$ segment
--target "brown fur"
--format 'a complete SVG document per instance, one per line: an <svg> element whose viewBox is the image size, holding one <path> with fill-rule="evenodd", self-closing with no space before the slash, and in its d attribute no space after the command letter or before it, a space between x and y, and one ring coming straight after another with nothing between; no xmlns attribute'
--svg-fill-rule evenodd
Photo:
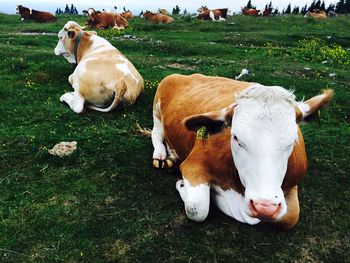
<svg viewBox="0 0 350 263"><path fill-rule="evenodd" d="M211 112L215 115L220 110L233 104L236 96L234 95L253 84L220 77L209 77L199 74L187 76L173 74L162 80L154 98L154 112L161 120L164 128L165 140L176 152L182 162L180 169L182 174L192 186L205 183L216 184L224 190L231 188L244 195L244 187L241 183L233 161L230 145L230 128L224 128L221 132L210 135L210 140L196 140L196 134L185 127L184 120L189 116ZM297 185L306 174L307 166L307 159L303 137L300 129L298 129L298 142L295 143L293 152L289 158L286 174L282 186L289 208L288 212L279 224L286 229L293 227L299 219L299 207L297 195ZM325 103L317 99L317 105L311 110L316 110ZM160 112L156 107L160 101ZM316 99L310 99L311 105Z"/></svg>
<svg viewBox="0 0 350 263"><path fill-rule="evenodd" d="M91 39L92 33L83 31L84 35L82 37L77 51L78 63L83 60L91 58L98 59L86 63L86 72L79 76L79 93L87 101L95 105L99 105L100 107L104 107L106 103L110 102L111 98L116 97L116 93L123 101L124 105L133 105L143 88L144 82L142 77L133 65L121 52L116 49L112 50L102 50L97 53L92 53L88 51L92 45L92 41ZM125 76L123 72L115 70L115 66L119 60L118 56L120 56L125 60L127 60L128 66L131 72L138 80L138 84L136 86L134 79L129 75ZM67 29L68 32L73 31L75 36L71 39L67 39L64 45L73 54L77 36L82 30L78 27L74 26ZM73 87L73 78L69 77L69 82ZM118 63L124 63L122 60Z"/></svg>
<svg viewBox="0 0 350 263"><path fill-rule="evenodd" d="M120 15L127 20L129 20L133 18L134 18L134 16L131 11L125 11L120 14Z"/></svg>
<svg viewBox="0 0 350 263"><path fill-rule="evenodd" d="M57 18L55 16L48 12L42 11L32 10L30 13L30 9L21 5L20 5L18 6L17 6L19 14L21 15L21 18L23 18L26 20L33 20L37 22L43 23L48 22L56 22L57 20Z"/></svg>
<svg viewBox="0 0 350 263"><path fill-rule="evenodd" d="M246 16L259 16L259 14L260 10L245 8L247 7L243 8L242 9L242 13Z"/></svg>
<svg viewBox="0 0 350 263"><path fill-rule="evenodd" d="M219 20L220 17L225 19L227 16L228 9L227 8L217 9L213 9L211 10L206 7L202 7L197 10L199 12L200 12L197 17L199 19L207 20L211 20L210 13L211 12L213 12L215 20Z"/></svg>
<svg viewBox="0 0 350 263"><path fill-rule="evenodd" d="M128 23L126 19L122 16L118 14L104 12L96 11L92 8L87 9L91 11L89 15L87 10L82 11L88 15L87 27L91 28L104 29L112 27L117 28L123 29L127 27Z"/></svg>
<svg viewBox="0 0 350 263"><path fill-rule="evenodd" d="M160 13L153 13L149 11L147 11L143 13L143 17L148 20L155 23L169 23L174 22L174 19L171 17L167 15L164 15Z"/></svg>
<svg viewBox="0 0 350 263"><path fill-rule="evenodd" d="M309 16L314 18L317 19L326 19L327 17L326 13L324 11L320 11L320 13L315 13L308 11L305 15L305 16Z"/></svg>

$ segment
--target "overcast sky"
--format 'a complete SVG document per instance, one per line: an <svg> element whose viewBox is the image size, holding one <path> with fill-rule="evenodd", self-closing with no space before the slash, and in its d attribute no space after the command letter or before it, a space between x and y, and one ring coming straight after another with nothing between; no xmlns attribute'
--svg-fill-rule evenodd
<svg viewBox="0 0 350 263"><path fill-rule="evenodd" d="M238 12L241 6L247 5L248 0L179 0L172 1L160 0L16 0L18 1L10 0L0 0L0 12L9 13L15 13L16 5L20 4L27 7L39 10L44 10L54 12L59 7L63 10L66 3L70 5L72 2L77 8L80 14L83 9L90 7L101 10L101 9L112 10L114 6L117 6L120 12L124 5L126 8L131 10L137 14L143 9L155 11L159 8L165 8L171 11L174 6L177 5L181 8L181 12L185 9L194 13L199 6L206 5L210 8L223 8L228 7L234 12ZM307 2L309 6L313 0L273 0L272 3L274 7L278 7L280 11L291 2L292 8L296 5L300 7L304 6ZM252 4L257 6L258 9L263 9L264 7L270 0L252 0ZM326 6L330 3L334 3L338 0L325 0Z"/></svg>

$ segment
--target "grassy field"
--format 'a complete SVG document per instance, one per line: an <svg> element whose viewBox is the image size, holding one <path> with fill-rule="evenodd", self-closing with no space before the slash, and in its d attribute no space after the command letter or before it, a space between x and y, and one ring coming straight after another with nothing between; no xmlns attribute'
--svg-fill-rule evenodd
<svg viewBox="0 0 350 263"><path fill-rule="evenodd" d="M181 19L170 25L152 25L138 18L132 20L130 28L120 34L110 30L98 33L106 38L131 60L146 81L146 87L134 107L105 114L90 111L77 115L59 101L60 95L71 89L67 79L73 70L65 59L54 55L53 50L57 42L57 33L67 21L73 19L83 24L86 18L61 16L55 24L40 24L20 21L18 16L0 15L0 262L350 262L350 129L349 125L350 111L350 16L343 16L319 22L298 16L259 18L235 16L222 23ZM245 67L251 72L244 80L294 89L298 99L308 98L327 88L335 89L335 97L329 108L321 112L321 125L315 122L301 126L306 140L309 163L308 174L300 185L301 216L298 225L289 232L281 231L268 224L253 226L242 224L224 215L212 205L207 221L195 224L186 218L182 201L175 188L175 183L181 174L155 170L151 167L152 147L151 140L138 134L135 127L136 123L152 128L152 103L158 82L170 73L199 73L233 78ZM78 149L71 156L62 158L51 156L47 151L59 141L78 141Z"/></svg>

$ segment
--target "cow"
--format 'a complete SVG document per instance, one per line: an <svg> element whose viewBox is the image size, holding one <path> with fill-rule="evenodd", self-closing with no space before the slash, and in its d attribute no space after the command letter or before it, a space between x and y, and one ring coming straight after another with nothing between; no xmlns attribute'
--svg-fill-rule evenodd
<svg viewBox="0 0 350 263"><path fill-rule="evenodd" d="M305 17L312 17L316 19L326 19L327 17L326 13L323 11L319 12L321 13L316 13L308 11L304 16Z"/></svg>
<svg viewBox="0 0 350 263"><path fill-rule="evenodd" d="M165 23L165 24L174 22L174 20L171 16L160 14L162 13L153 13L147 10L142 14L143 18L144 18L152 22L157 23Z"/></svg>
<svg viewBox="0 0 350 263"><path fill-rule="evenodd" d="M78 65L68 79L74 90L73 92L68 92L60 97L60 101L67 103L72 110L77 113L82 113L85 107L101 112L108 112L113 110L120 104L127 106L134 104L137 98L144 88L144 82L142 77L130 61L117 49L106 40L98 36L93 32L83 31L81 27L74 21L68 21L58 33L58 43L54 51L57 56L61 55L69 61L67 62Z"/></svg>
<svg viewBox="0 0 350 263"><path fill-rule="evenodd" d="M203 6L199 8L198 7L197 12L199 12L197 19L208 20L216 20L223 21L227 18L228 8L216 9L209 10L206 6Z"/></svg>
<svg viewBox="0 0 350 263"><path fill-rule="evenodd" d="M242 12L245 16L259 16L260 10L253 9L244 7L245 8L241 8Z"/></svg>
<svg viewBox="0 0 350 263"><path fill-rule="evenodd" d="M121 16L127 20L129 20L133 18L134 18L134 16L132 12L130 11L122 11L124 12L120 13L120 17Z"/></svg>
<svg viewBox="0 0 350 263"><path fill-rule="evenodd" d="M21 19L22 20L33 20L36 22L44 23L47 22L56 22L57 20L57 18L55 16L48 12L43 11L39 11L32 9L30 9L21 5L18 5L16 10L19 15L20 13Z"/></svg>
<svg viewBox="0 0 350 263"><path fill-rule="evenodd" d="M164 15L166 15L170 16L170 14L166 9L162 8L158 8L158 12Z"/></svg>
<svg viewBox="0 0 350 263"><path fill-rule="evenodd" d="M273 9L272 8L268 8L264 10L262 14L264 17L267 17L271 15Z"/></svg>
<svg viewBox="0 0 350 263"><path fill-rule="evenodd" d="M102 29L111 28L111 27L115 29L125 29L128 25L128 24L127 20L123 17L121 15L110 12L103 12L97 11L93 8L89 8L88 10L83 10L83 13L88 15L87 26L92 29L93 28Z"/></svg>
<svg viewBox="0 0 350 263"><path fill-rule="evenodd" d="M183 179L176 182L176 187L184 204L187 217L192 220L200 222L205 220L209 211L209 204L211 198L223 213L241 222L253 225L263 221L273 222L285 229L291 229L297 222L299 217L298 184L306 173L307 161L303 137L298 125L299 122L330 102L333 90L327 90L322 94L303 102L296 102L293 93L279 86L266 86L256 83L244 82L221 77L212 77L196 74L188 76L174 74L162 79L154 98L153 109L153 118L154 124L151 136L154 149L153 156L153 167L158 168L172 168L177 161L181 161L180 169Z"/></svg>

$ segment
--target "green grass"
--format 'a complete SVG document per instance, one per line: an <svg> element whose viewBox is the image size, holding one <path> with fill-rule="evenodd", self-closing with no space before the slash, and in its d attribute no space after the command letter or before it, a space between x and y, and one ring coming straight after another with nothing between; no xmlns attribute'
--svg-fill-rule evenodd
<svg viewBox="0 0 350 263"><path fill-rule="evenodd" d="M0 226L0 262L267 262L350 262L350 184L349 173L350 137L349 118L350 112L349 63L322 64L312 50L302 49L300 40L314 38L325 41L329 46L337 44L347 51L343 61L349 61L350 37L349 33L350 17L346 16L320 21L294 16L259 18L235 16L222 23L181 19L171 25L153 25L137 18L130 22L131 26L124 34L136 36L136 40L126 38L110 31L99 32L129 58L147 82L146 88L133 107L106 114L89 111L79 116L58 101L61 94L71 89L67 80L72 68L62 57L56 57L53 52L58 38L54 35L21 35L17 33L34 32L57 33L67 20L75 20L83 24L86 18L61 16L55 24L41 24L19 21L18 16L0 15ZM136 134L135 123L152 128L152 102L157 82L171 73L199 73L229 77L237 76L244 67L251 72L244 80L270 85L278 85L294 90L299 99L312 97L326 87L336 90L330 108L321 112L321 126L313 123L302 126L306 142L309 162L308 174L299 186L301 216L298 225L289 232L281 231L268 224L248 226L224 215L212 205L207 221L195 224L186 218L182 202L175 188L175 183L180 174L154 170L151 166L152 146L150 139ZM78 150L69 157L57 158L46 152L59 141L78 141ZM170 66L175 63L183 64L187 68L177 70ZM336 77L328 77L329 73L336 73Z"/></svg>

